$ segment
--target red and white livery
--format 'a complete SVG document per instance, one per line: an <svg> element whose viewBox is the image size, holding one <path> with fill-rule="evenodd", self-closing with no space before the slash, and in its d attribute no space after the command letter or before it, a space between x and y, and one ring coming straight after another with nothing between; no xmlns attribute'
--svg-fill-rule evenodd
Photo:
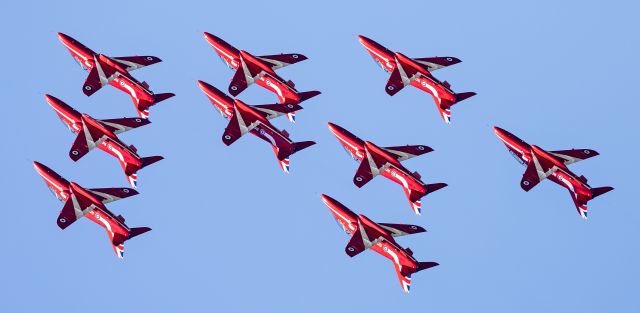
<svg viewBox="0 0 640 313"><path fill-rule="evenodd" d="M353 179L354 184L359 188L363 186L376 176L381 175L401 185L408 199L415 214L421 215L421 198L428 194L448 186L444 183L428 184L422 183L420 174L416 172L412 173L399 162L433 151L430 147L422 145L413 145L386 147L382 148L369 141L364 141L340 126L328 122L329 129L337 138L346 150L360 165Z"/></svg>
<svg viewBox="0 0 640 313"><path fill-rule="evenodd" d="M442 118L448 125L451 121L451 107L455 104L477 94L473 92L456 93L451 90L451 86L447 81L441 82L430 73L433 71L462 62L460 59L453 57L438 57L418 58L412 59L398 52L393 52L376 42L366 37L360 35L359 40L375 60L383 69L391 74L385 89L390 96L394 95L406 86L411 85L432 95Z"/></svg>
<svg viewBox="0 0 640 313"><path fill-rule="evenodd" d="M613 187L604 187L592 188L587 183L587 178L583 176L578 176L568 169L567 165L586 159L597 156L599 152L589 149L579 149L547 151L535 145L530 145L514 135L505 130L498 127L494 127L494 131L499 138L507 147L509 151L526 169L521 181L521 188L527 192L540 182L546 178L566 188L570 192L576 208L582 218L587 219L587 202L590 200L614 189Z"/></svg>
<svg viewBox="0 0 640 313"><path fill-rule="evenodd" d="M298 92L295 88L295 84L290 80L286 81L274 72L276 70L284 67L308 59L304 55L296 53L259 56L254 56L243 50L239 50L221 39L209 33L205 32L204 37L228 67L236 72L234 75L228 89L230 94L235 97L252 84L255 83L273 92L277 95L279 103L286 104L297 104L321 93L318 91ZM286 114L290 121L295 123L295 112Z"/></svg>
<svg viewBox="0 0 640 313"><path fill-rule="evenodd" d="M104 206L108 203L139 194L136 190L127 188L93 188L95 189L84 188L73 182L68 181L49 168L42 164L34 161L33 164L36 170L57 198L64 203L64 205L57 219L57 225L63 230L82 217L85 216L106 230L114 250L118 258L123 258L124 252L124 242L134 237L151 230L151 228L145 227L129 228L125 223L125 219L120 215L115 215Z"/></svg>
<svg viewBox="0 0 640 313"><path fill-rule="evenodd" d="M50 95L45 95L45 99L54 110L59 117L77 137L72 146L69 155L72 160L77 161L85 155L91 150L96 147L117 158L119 161L128 180L132 187L137 188L137 172L141 169L163 159L163 156L140 157L137 153L137 149L132 145L129 146L122 142L116 135L134 128L146 125L151 123L148 119L138 118L125 118L98 120L86 114L81 114L59 99Z"/></svg>
<svg viewBox="0 0 640 313"><path fill-rule="evenodd" d="M133 101L139 116L143 118L148 118L149 114L149 108L157 103L174 96L174 93L168 93L154 94L149 88L147 82L140 82L131 76L129 72L146 66L161 62L160 58L153 56L110 57L95 52L69 36L58 32L58 36L63 45L68 49L73 57L80 65L85 70L89 70L89 75L86 80L83 87L83 92L89 97L105 85L109 84L129 94Z"/></svg>
<svg viewBox="0 0 640 313"><path fill-rule="evenodd" d="M336 220L346 233L352 236L344 251L351 257L356 255L369 248L387 258L393 262L400 284L403 290L408 293L410 289L411 277L413 273L439 265L437 262L419 262L413 256L413 252L408 248L402 248L394 239L394 237L426 232L424 228L416 225L381 223L376 223L372 221L364 215L357 215L335 199L323 194L321 197L326 206L328 207Z"/></svg>
<svg viewBox="0 0 640 313"><path fill-rule="evenodd" d="M250 106L239 100L231 98L218 89L207 83L202 81L198 81L198 85L216 108L224 118L230 121L222 137L223 144L230 145L246 133L250 133L269 143L272 147L280 166L285 173L289 173L290 165L289 156L316 143L312 141L294 142L289 139L289 134L283 130L281 131L274 127L268 120L300 110L302 107L298 104L289 103L285 104L273 104Z"/></svg>

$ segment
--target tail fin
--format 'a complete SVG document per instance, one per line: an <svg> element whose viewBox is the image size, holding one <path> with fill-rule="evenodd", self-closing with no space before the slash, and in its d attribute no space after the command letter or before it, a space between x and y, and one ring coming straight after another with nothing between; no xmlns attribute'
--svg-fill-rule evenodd
<svg viewBox="0 0 640 313"><path fill-rule="evenodd" d="M128 238L123 235L119 233L115 233L112 242L113 248L115 253L118 258L122 259L124 256L124 242L132 238L151 230L151 228L147 227L140 227L136 228L131 228L129 234Z"/></svg>
<svg viewBox="0 0 640 313"><path fill-rule="evenodd" d="M300 103L318 95L322 93L318 91L305 91L307 92L302 92L298 93L299 100L298 103ZM295 123L296 114L295 110L294 112L290 112L286 114L290 122Z"/></svg>
<svg viewBox="0 0 640 313"><path fill-rule="evenodd" d="M125 171L125 175L126 173L132 173L126 176L130 184L133 188L137 188L137 170L139 170L163 159L163 157L161 156L150 156L152 157L147 157L141 158L141 167L133 172L129 171Z"/></svg>
<svg viewBox="0 0 640 313"><path fill-rule="evenodd" d="M284 173L289 173L289 156L297 152L315 144L315 141L304 141L302 142L297 142L293 143L293 147L291 150L281 149L276 148L278 147L273 146L274 151L279 162L280 167L286 172Z"/></svg>
<svg viewBox="0 0 640 313"><path fill-rule="evenodd" d="M164 159L162 156L150 156L152 157L147 157L141 158L142 163L141 168L141 169L152 164L161 160Z"/></svg>
<svg viewBox="0 0 640 313"><path fill-rule="evenodd" d="M592 199L597 197L601 195L610 191L614 190L614 188L612 187L607 186L605 187L601 187L593 188L591 189L592 193Z"/></svg>
<svg viewBox="0 0 640 313"><path fill-rule="evenodd" d="M159 94L154 94L153 97L153 102L143 101L142 100L138 101L137 109L140 117L143 118L147 119L149 116L149 109L150 107L155 105L160 102L172 97L176 95L172 93L161 93ZM138 99L134 98L134 102Z"/></svg>

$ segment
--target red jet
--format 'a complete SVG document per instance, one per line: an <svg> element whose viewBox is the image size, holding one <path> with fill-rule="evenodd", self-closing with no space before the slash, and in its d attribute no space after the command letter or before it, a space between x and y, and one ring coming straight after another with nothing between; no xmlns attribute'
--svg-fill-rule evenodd
<svg viewBox="0 0 640 313"><path fill-rule="evenodd" d="M286 114L292 113L303 108L299 105L290 103L286 104L273 104L250 106L237 99L233 99L211 85L202 81L197 81L200 87L214 105L220 112L223 117L231 121L225 130L222 139L227 146L230 145L246 133L250 133L271 144L280 166L285 173L289 173L289 169L290 165L289 156L316 143L312 141L293 142L289 139L289 135L285 130L281 131L275 128L268 120Z"/></svg>
<svg viewBox="0 0 640 313"><path fill-rule="evenodd" d="M403 248L398 245L393 237L425 232L427 231L420 226L403 224L376 223L363 215L357 215L342 204L329 196L323 194L321 197L324 203L328 206L338 223L346 233L352 236L344 251L351 257L354 256L369 248L391 260L396 270L401 286L405 292L409 292L411 280L411 274L439 265L437 262L418 262L413 256L413 252L408 248Z"/></svg>
<svg viewBox="0 0 640 313"><path fill-rule="evenodd" d="M294 84L291 80L286 81L275 73L276 70L284 67L307 59L304 55L295 53L289 54L270 55L262 56L254 56L243 50L239 50L217 37L205 31L204 36L207 41L215 50L220 57L235 73L228 89L230 94L235 97L239 94L254 82L263 87L273 92L277 95L279 103L288 104L297 104L321 93L318 91L298 92L295 88ZM291 122L295 122L295 113L288 113L288 117Z"/></svg>
<svg viewBox="0 0 640 313"><path fill-rule="evenodd" d="M137 171L164 158L161 156L154 156L141 158L137 153L137 149L133 145L128 146L119 139L116 135L134 128L146 125L151 123L148 119L138 118L126 118L99 120L93 118L86 114L81 114L59 99L49 95L45 95L46 100L60 118L68 127L73 133L78 135L71 148L69 155L73 161L77 161L92 149L97 147L118 159L128 180L132 187L136 188L137 184Z"/></svg>
<svg viewBox="0 0 640 313"><path fill-rule="evenodd" d="M139 68L157 63L162 61L158 57L150 56L109 57L102 54L98 54L72 38L62 33L58 33L59 38L63 44L70 52L74 58L84 70L88 70L89 74L83 87L83 92L89 97L107 83L127 93L131 96L140 117L144 118L148 118L149 114L149 108L158 103L174 96L174 93L167 93L155 94L149 90L149 85L145 82L140 82L131 76L129 72Z"/></svg>
<svg viewBox="0 0 640 313"><path fill-rule="evenodd" d="M64 205L57 220L57 225L63 230L80 218L85 216L106 230L115 252L118 258L123 258L124 248L124 242L134 237L152 230L147 227L129 228L125 223L125 219L120 215L116 216L104 206L108 203L139 194L135 190L127 188L100 188L92 189L84 188L73 182L68 181L43 164L33 161L34 166L39 175L43 178L47 185L58 199L64 203Z"/></svg>
<svg viewBox="0 0 640 313"><path fill-rule="evenodd" d="M356 173L353 181L356 186L360 188L376 176L380 174L385 177L401 185L408 199L415 214L421 215L421 198L428 194L448 186L444 183L428 184L424 184L421 180L420 174L416 172L412 173L399 162L433 151L430 147L421 145L409 146L411 145L381 148L371 142L362 140L342 127L328 122L329 129L337 138L346 150L360 165Z"/></svg>
<svg viewBox="0 0 640 313"><path fill-rule="evenodd" d="M498 127L494 127L494 132L507 147L509 151L522 165L527 166L521 182L521 188L526 191L530 190L540 182L546 178L568 189L571 195L577 210L582 218L587 219L587 202L592 199L614 189L613 187L604 187L592 188L587 183L587 178L583 176L578 176L568 169L567 165L599 155L599 153L590 149L574 149L568 150L546 151L535 145L530 145L507 131Z"/></svg>
<svg viewBox="0 0 640 313"><path fill-rule="evenodd" d="M386 88L386 92L392 96L394 95L407 85L411 85L432 95L442 118L448 125L451 121L451 113L450 108L455 104L477 94L474 92L454 93L451 89L449 82L441 82L430 73L441 68L460 63L460 59L453 57L433 57L412 59L398 52L393 52L374 41L366 37L359 35L359 40L372 56L377 63L386 71L391 73Z"/></svg>

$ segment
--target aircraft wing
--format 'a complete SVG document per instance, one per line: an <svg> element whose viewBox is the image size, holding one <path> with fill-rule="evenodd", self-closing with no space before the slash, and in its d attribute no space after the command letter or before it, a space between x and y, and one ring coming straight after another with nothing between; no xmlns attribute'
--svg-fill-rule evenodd
<svg viewBox="0 0 640 313"><path fill-rule="evenodd" d="M258 56L258 58L271 64L272 70L276 70L292 64L294 64L307 59L307 57L301 54L292 53L290 54L284 54L272 55Z"/></svg>
<svg viewBox="0 0 640 313"><path fill-rule="evenodd" d="M554 166L549 166L544 162L540 162L540 159L533 159L528 165L521 181L521 186L523 190L528 191L537 185L538 183L546 178L554 172L558 168Z"/></svg>
<svg viewBox="0 0 640 313"><path fill-rule="evenodd" d="M271 119L303 109L300 105L296 104L267 104L265 105L255 105L252 107L258 110L267 120Z"/></svg>
<svg viewBox="0 0 640 313"><path fill-rule="evenodd" d="M241 93L244 90L251 84L260 77L262 70L255 65L248 62L241 58L240 67L239 65L233 77L229 87L229 93L234 97Z"/></svg>
<svg viewBox="0 0 640 313"><path fill-rule="evenodd" d="M379 225L390 233L394 237L402 236L412 234L426 232L426 229L417 225L399 224L383 223L379 223Z"/></svg>
<svg viewBox="0 0 640 313"><path fill-rule="evenodd" d="M426 66L429 71L434 71L446 67L462 62L460 59L453 57L428 57L426 58L416 58L413 60L422 65Z"/></svg>
<svg viewBox="0 0 640 313"><path fill-rule="evenodd" d="M362 252L373 245L368 241L363 240L363 236L359 228L353 234L344 251L351 257L352 257Z"/></svg>
<svg viewBox="0 0 640 313"><path fill-rule="evenodd" d="M388 152L396 156L399 161L403 161L433 151L433 149L427 146L421 145L408 145L404 146L400 146L388 147L383 148Z"/></svg>
<svg viewBox="0 0 640 313"><path fill-rule="evenodd" d="M223 143L227 145L227 146L232 144L242 136L250 131L258 125L261 121L251 114L250 113L238 108L238 105L234 105L234 114L229 118L229 123L224 132L222 138Z"/></svg>
<svg viewBox="0 0 640 313"><path fill-rule="evenodd" d="M80 131L71 148L69 154L72 160L77 161L102 142L106 136L103 132L99 130L92 125L85 122L83 117L83 127Z"/></svg>
<svg viewBox="0 0 640 313"><path fill-rule="evenodd" d="M57 224L61 229L65 229L72 224L77 220L92 210L97 207L90 199L86 197L81 194L74 192L74 188L72 185L72 192L71 196L65 203L58 217Z"/></svg>
<svg viewBox="0 0 640 313"><path fill-rule="evenodd" d="M102 60L95 58L95 65L90 71L88 76L85 81L83 88L83 93L88 96L90 96L96 92L105 85L110 82L118 76L118 72L112 67L103 62Z"/></svg>
<svg viewBox="0 0 640 313"><path fill-rule="evenodd" d="M65 203L58 217L57 221L57 225L62 229L64 229L76 221L78 218L76 215L74 208L74 204L72 199L68 199Z"/></svg>
<svg viewBox="0 0 640 313"><path fill-rule="evenodd" d="M359 167L354 177L353 181L356 186L360 188L391 165L388 161L376 155L371 153L369 150L365 149L365 156L361 162ZM393 165L405 170L399 162L397 162Z"/></svg>
<svg viewBox="0 0 640 313"><path fill-rule="evenodd" d="M597 151L589 149L573 149L569 150L564 150L550 151L550 153L558 158L566 165L574 163L599 155Z"/></svg>
<svg viewBox="0 0 640 313"><path fill-rule="evenodd" d="M86 189L89 191L102 201L103 204L105 204L125 198L139 194L135 189L127 188L94 188L92 189Z"/></svg>
<svg viewBox="0 0 640 313"><path fill-rule="evenodd" d="M407 85L409 84L409 82L405 83L402 78L399 70L399 66L396 66L396 67L392 72L385 89L387 93L391 96L393 96Z"/></svg>
<svg viewBox="0 0 640 313"><path fill-rule="evenodd" d="M100 123L116 135L123 132L146 125L152 123L147 119L137 117L135 118L125 118L111 119L99 120Z"/></svg>
<svg viewBox="0 0 640 313"><path fill-rule="evenodd" d="M126 71L130 71L161 62L162 61L160 58L153 56L126 56L124 57L119 57L111 58L119 63L124 67Z"/></svg>

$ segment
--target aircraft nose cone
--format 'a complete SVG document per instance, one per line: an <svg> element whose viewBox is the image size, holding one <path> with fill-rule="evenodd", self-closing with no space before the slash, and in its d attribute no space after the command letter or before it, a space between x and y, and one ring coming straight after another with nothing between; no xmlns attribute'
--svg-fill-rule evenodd
<svg viewBox="0 0 640 313"><path fill-rule="evenodd" d="M370 43L371 41L370 39L362 35L358 35L358 40L359 40L361 44L366 45Z"/></svg>
<svg viewBox="0 0 640 313"><path fill-rule="evenodd" d="M215 36L210 33L206 32L203 33L205 40L212 44L217 43L221 40L219 38Z"/></svg>
<svg viewBox="0 0 640 313"><path fill-rule="evenodd" d="M44 172L46 168L44 165L36 161L32 161L33 165L36 170L36 171L40 172Z"/></svg>
<svg viewBox="0 0 640 313"><path fill-rule="evenodd" d="M333 134L336 135L342 132L342 128L341 127L334 124L330 122L327 123L328 127Z"/></svg>
<svg viewBox="0 0 640 313"><path fill-rule="evenodd" d="M208 88L208 84L206 82L199 80L197 80L197 83L200 88L204 90L204 89Z"/></svg>
<svg viewBox="0 0 640 313"><path fill-rule="evenodd" d="M58 31L57 35L60 41L61 40L63 42L68 43L73 41L73 39L67 35L63 33L59 32Z"/></svg>

